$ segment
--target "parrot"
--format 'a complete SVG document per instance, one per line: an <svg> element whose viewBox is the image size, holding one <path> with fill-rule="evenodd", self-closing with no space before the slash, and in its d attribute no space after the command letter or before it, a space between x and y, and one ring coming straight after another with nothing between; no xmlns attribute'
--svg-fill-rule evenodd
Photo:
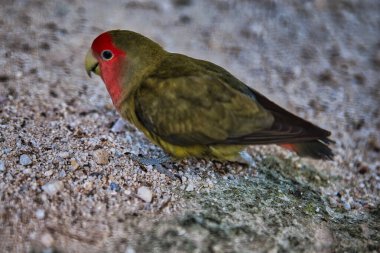
<svg viewBox="0 0 380 253"><path fill-rule="evenodd" d="M245 84L225 69L211 62L164 50L158 43L138 33L127 30L112 30L103 33L95 38L85 58L85 68L89 77L93 73L101 77L116 109L122 118L130 122L138 129L153 143L161 147L173 159L199 158L247 163L247 159L241 153L250 145L276 144L299 155L324 160L333 160L334 155L328 144L334 143L329 137L332 133L310 122L299 117L276 104L257 91Z"/></svg>

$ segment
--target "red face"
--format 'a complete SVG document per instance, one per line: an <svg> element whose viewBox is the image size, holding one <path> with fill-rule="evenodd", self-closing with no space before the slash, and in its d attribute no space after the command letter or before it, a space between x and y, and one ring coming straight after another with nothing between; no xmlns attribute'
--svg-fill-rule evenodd
<svg viewBox="0 0 380 253"><path fill-rule="evenodd" d="M97 37L93 42L91 47L94 57L96 57L99 62L100 65L105 65L111 64L117 59L121 56L125 56L127 54L121 50L116 47L113 42L112 39L111 35L107 32L105 32Z"/></svg>
<svg viewBox="0 0 380 253"><path fill-rule="evenodd" d="M115 46L113 42L110 34L107 32L100 35L94 40L91 48L93 57L95 57L97 61L97 65L96 63L91 70L99 74L102 78L112 99L115 106L118 107L118 103L122 92L123 72L122 72L126 63L126 53ZM99 71L96 69L99 68Z"/></svg>

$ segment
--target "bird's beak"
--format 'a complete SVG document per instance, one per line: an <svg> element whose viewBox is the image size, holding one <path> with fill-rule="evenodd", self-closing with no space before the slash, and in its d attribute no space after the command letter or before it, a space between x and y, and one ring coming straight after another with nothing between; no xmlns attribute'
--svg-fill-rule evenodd
<svg viewBox="0 0 380 253"><path fill-rule="evenodd" d="M98 75L100 74L99 63L95 57L94 57L91 49L90 49L87 54L85 58L85 65L86 71L89 77L91 78L91 72L93 72Z"/></svg>

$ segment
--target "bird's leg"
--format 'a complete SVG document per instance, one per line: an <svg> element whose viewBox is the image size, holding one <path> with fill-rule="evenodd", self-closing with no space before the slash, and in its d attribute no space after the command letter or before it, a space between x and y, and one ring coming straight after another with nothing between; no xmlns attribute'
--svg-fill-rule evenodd
<svg viewBox="0 0 380 253"><path fill-rule="evenodd" d="M167 169L165 165L172 162L171 157L167 155L157 158L148 158L127 152L126 154L133 160L144 166L150 166L148 165L154 166L157 170L159 172L167 176L172 179L179 179L181 182L181 177L178 175L173 173L169 170Z"/></svg>

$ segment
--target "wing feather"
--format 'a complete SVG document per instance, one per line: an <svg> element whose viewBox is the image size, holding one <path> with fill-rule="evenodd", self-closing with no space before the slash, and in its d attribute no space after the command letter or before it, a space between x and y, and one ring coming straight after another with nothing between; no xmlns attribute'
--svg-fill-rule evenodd
<svg viewBox="0 0 380 253"><path fill-rule="evenodd" d="M284 143L291 143L319 139L326 140L330 133L300 118L280 107L256 91L250 88L219 66L208 62L194 59L178 54L171 54L161 65L157 71L146 77L135 94L135 108L138 119L145 128L162 139L173 144L182 146L191 145L206 145L225 144L238 145Z"/></svg>

